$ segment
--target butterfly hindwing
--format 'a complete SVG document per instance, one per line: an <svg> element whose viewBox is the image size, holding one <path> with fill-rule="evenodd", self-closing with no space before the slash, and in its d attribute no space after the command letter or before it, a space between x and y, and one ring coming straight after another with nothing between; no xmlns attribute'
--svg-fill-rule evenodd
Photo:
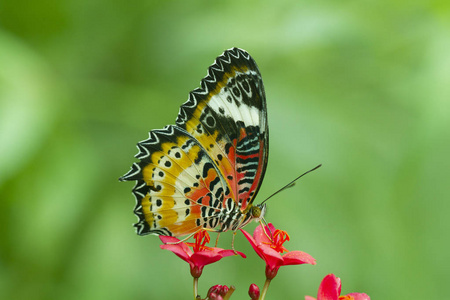
<svg viewBox="0 0 450 300"><path fill-rule="evenodd" d="M133 192L137 200L135 211L140 221L135 225L139 234L156 233L156 234L180 236L192 233L203 227L214 228L218 221L205 220L208 215L217 214L220 210L220 201L211 200L223 198L226 191L210 158L202 148L197 141L180 128L176 126L167 126L164 130L152 130L148 139L137 144L140 151L137 156L142 161L134 164L132 170L124 176L126 180L138 180Z"/></svg>
<svg viewBox="0 0 450 300"><path fill-rule="evenodd" d="M224 231L231 228L236 229L239 223L235 219L250 207L262 181L267 163L268 149L268 134L266 104L262 79L256 64L247 52L236 47L224 52L209 69L208 74L201 82L201 88L191 91L188 101L181 106L175 125L170 125L160 130L152 130L148 139L138 143L139 153L135 156L141 161L132 165L132 169L120 180L137 180L136 186L133 190L137 202L135 212L139 219L136 225L138 234L150 234L181 236L193 233L202 228L208 228L218 231Z"/></svg>

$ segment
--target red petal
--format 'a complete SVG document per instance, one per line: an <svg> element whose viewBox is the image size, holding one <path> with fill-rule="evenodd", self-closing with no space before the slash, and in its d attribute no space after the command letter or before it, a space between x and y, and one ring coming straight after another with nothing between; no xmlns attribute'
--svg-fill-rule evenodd
<svg viewBox="0 0 450 300"><path fill-rule="evenodd" d="M176 238L168 236L160 236L161 241L164 243L177 243L175 244L168 244L160 245L160 249L165 249L171 251L179 257L184 260L188 262L189 262L191 255L193 254L189 247Z"/></svg>
<svg viewBox="0 0 450 300"><path fill-rule="evenodd" d="M160 235L159 237L161 241L165 244L170 243L177 244L182 242L177 238L170 236L162 236Z"/></svg>
<svg viewBox="0 0 450 300"><path fill-rule="evenodd" d="M223 250L219 252L223 257L232 256L236 254L236 253L241 256L241 257L246 258L246 255L244 253L237 251L236 252L233 250Z"/></svg>
<svg viewBox="0 0 450 300"><path fill-rule="evenodd" d="M260 244L256 242L254 238L244 230L240 229L244 235L248 240L257 254L264 260L270 269L273 269L278 268L282 265L283 261L283 260L280 254L269 246L264 244ZM257 232L263 229L257 229L262 227L260 226L259 226L255 229L254 233L261 234Z"/></svg>
<svg viewBox="0 0 450 300"><path fill-rule="evenodd" d="M232 250L223 250L220 248L214 248L213 250L205 251L199 251L194 253L190 258L191 262L195 264L194 265L203 267L204 266L218 261L224 257L229 256L235 255L234 251ZM245 257L244 253L238 252L241 256Z"/></svg>
<svg viewBox="0 0 450 300"><path fill-rule="evenodd" d="M171 251L179 257L184 260L188 262L190 261L190 258L192 254L193 253L189 250L191 249L186 249L189 251L187 251L178 245L168 244L170 245L160 245L161 250L162 249L165 249Z"/></svg>
<svg viewBox="0 0 450 300"><path fill-rule="evenodd" d="M195 253L191 256L191 260L195 265L200 266L204 266L215 262L221 259L222 257L221 255L215 252L209 251L200 251Z"/></svg>
<svg viewBox="0 0 450 300"><path fill-rule="evenodd" d="M347 296L350 296L354 298L354 300L370 300L370 298L367 294L363 293L349 293L351 294L347 294Z"/></svg>
<svg viewBox="0 0 450 300"><path fill-rule="evenodd" d="M178 239L174 237L168 236L160 236L160 240L165 244L174 245L181 247L185 252L191 254L193 253L186 243L182 242Z"/></svg>
<svg viewBox="0 0 450 300"><path fill-rule="evenodd" d="M265 260L264 256L260 249L259 249L257 244L254 238L248 233L245 230L241 229L240 229L241 231L247 239L257 254L264 260Z"/></svg>
<svg viewBox="0 0 450 300"><path fill-rule="evenodd" d="M275 250L263 244L262 244L257 247L263 256L263 258L268 266L272 269L279 268L282 264L283 266L283 259L281 255Z"/></svg>
<svg viewBox="0 0 450 300"><path fill-rule="evenodd" d="M241 229L240 230L244 235L250 243L252 246L256 246L257 244L253 237L247 232L245 230ZM256 232L256 229L255 230Z"/></svg>
<svg viewBox="0 0 450 300"><path fill-rule="evenodd" d="M293 265L306 264L310 264L315 265L316 263L315 259L310 255L304 252L300 251L292 251L282 255L283 261L283 265Z"/></svg>
<svg viewBox="0 0 450 300"><path fill-rule="evenodd" d="M317 300L338 300L341 290L341 284L340 279L333 274L327 274L329 275L325 276L320 285L318 292Z"/></svg>
<svg viewBox="0 0 450 300"><path fill-rule="evenodd" d="M256 243L260 243L260 240L264 234L263 226L261 224L259 225L255 228L255 229L253 233L253 238L256 240L254 241L259 241Z"/></svg>
<svg viewBox="0 0 450 300"><path fill-rule="evenodd" d="M276 229L271 222L268 225L263 227L264 226L259 225L255 230L253 234L253 236L255 240L258 244L263 243L267 243L272 244L272 241L266 236L269 235L269 236L274 233Z"/></svg>

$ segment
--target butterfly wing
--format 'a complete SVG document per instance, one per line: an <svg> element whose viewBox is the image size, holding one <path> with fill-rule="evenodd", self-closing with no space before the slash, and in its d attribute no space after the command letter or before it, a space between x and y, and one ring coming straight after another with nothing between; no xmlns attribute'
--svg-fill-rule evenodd
<svg viewBox="0 0 450 300"><path fill-rule="evenodd" d="M209 69L208 74L201 82L201 88L192 91L187 102L182 105L175 125L170 125L161 130L151 130L149 139L138 143L139 152L136 156L141 162L133 164L132 169L119 180L137 180L133 192L137 201L135 213L140 220L135 225L139 235L151 233L161 235L183 236L197 231L201 228L211 228L221 232L230 228L234 211L242 212L250 207L262 181L267 163L268 149L268 136L266 106L264 90L260 74L255 62L245 50L234 48L224 52Z"/></svg>
<svg viewBox="0 0 450 300"><path fill-rule="evenodd" d="M137 156L141 161L132 165L132 169L120 180L137 180L136 186L133 191L137 201L135 212L139 219L139 223L135 224L138 234L142 235L151 233L161 235L183 236L197 231L203 227L213 228L217 226L218 218L208 218L208 216L216 215L220 212L221 200L226 192L210 157L195 139L182 129L176 126L170 125L161 130L151 130L149 139L138 143L139 152Z"/></svg>
<svg viewBox="0 0 450 300"><path fill-rule="evenodd" d="M201 82L201 88L192 91L187 102L180 107L180 111L176 123L202 143L211 155L231 190L233 198L244 212L252 203L259 189L265 173L268 157L268 134L267 111L264 88L261 75L255 61L245 50L233 48L226 51L216 59L215 63L209 67L208 74Z"/></svg>

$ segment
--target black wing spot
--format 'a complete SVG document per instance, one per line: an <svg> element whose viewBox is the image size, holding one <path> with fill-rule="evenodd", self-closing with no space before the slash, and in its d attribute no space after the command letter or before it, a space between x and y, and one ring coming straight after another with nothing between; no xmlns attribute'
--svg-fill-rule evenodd
<svg viewBox="0 0 450 300"><path fill-rule="evenodd" d="M227 143L225 146L225 150L226 154L229 154L230 148L234 147L233 146L231 143Z"/></svg>
<svg viewBox="0 0 450 300"><path fill-rule="evenodd" d="M235 86L232 90L234 95L238 98L239 98L241 94L239 89L236 87Z"/></svg>
<svg viewBox="0 0 450 300"><path fill-rule="evenodd" d="M216 198L222 197L221 196L223 192L223 188L221 187L219 187L216 192L215 195Z"/></svg>
<svg viewBox="0 0 450 300"><path fill-rule="evenodd" d="M158 207L162 206L162 200L161 199L157 199L156 202L156 206L158 206Z"/></svg>
<svg viewBox="0 0 450 300"><path fill-rule="evenodd" d="M197 132L200 134L204 133L203 132L201 124L200 124L198 125L197 126Z"/></svg>
<svg viewBox="0 0 450 300"><path fill-rule="evenodd" d="M213 180L211 181L210 186L211 187L209 187L211 191L214 190L215 185L219 183L220 182L220 178L218 176Z"/></svg>
<svg viewBox="0 0 450 300"><path fill-rule="evenodd" d="M209 227L212 228L216 227L218 222L218 219L214 218L212 219L210 219L209 223Z"/></svg>
<svg viewBox="0 0 450 300"><path fill-rule="evenodd" d="M205 178L209 175L208 174L209 169L213 169L214 168L213 164L208 162L209 163L205 163L203 169L203 178Z"/></svg>
<svg viewBox="0 0 450 300"><path fill-rule="evenodd" d="M248 93L250 92L250 88L248 82L245 80L243 80L241 84L242 84L243 89Z"/></svg>
<svg viewBox="0 0 450 300"><path fill-rule="evenodd" d="M205 120L207 126L211 128L215 127L216 123L216 122L213 116L207 116Z"/></svg>
<svg viewBox="0 0 450 300"><path fill-rule="evenodd" d="M165 164L166 167L171 167L171 162L170 161L166 161Z"/></svg>
<svg viewBox="0 0 450 300"><path fill-rule="evenodd" d="M220 201L217 199L214 203L214 207L217 208L219 208L220 204Z"/></svg>
<svg viewBox="0 0 450 300"><path fill-rule="evenodd" d="M204 218L206 216L206 212L207 208L208 207L205 206L201 207L201 214Z"/></svg>
<svg viewBox="0 0 450 300"><path fill-rule="evenodd" d="M233 207L233 200L232 198L228 198L227 201L226 205L229 212L230 211L231 211Z"/></svg>

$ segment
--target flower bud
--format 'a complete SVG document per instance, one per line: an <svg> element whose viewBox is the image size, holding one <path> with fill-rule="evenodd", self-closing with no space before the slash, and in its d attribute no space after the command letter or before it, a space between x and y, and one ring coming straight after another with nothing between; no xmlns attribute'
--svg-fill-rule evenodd
<svg viewBox="0 0 450 300"><path fill-rule="evenodd" d="M249 289L248 293L252 300L256 300L259 299L260 293L259 287L255 284L251 284Z"/></svg>
<svg viewBox="0 0 450 300"><path fill-rule="evenodd" d="M222 300L224 296L228 293L229 289L226 285L214 285L216 286L212 286L208 291L207 295L210 300Z"/></svg>

